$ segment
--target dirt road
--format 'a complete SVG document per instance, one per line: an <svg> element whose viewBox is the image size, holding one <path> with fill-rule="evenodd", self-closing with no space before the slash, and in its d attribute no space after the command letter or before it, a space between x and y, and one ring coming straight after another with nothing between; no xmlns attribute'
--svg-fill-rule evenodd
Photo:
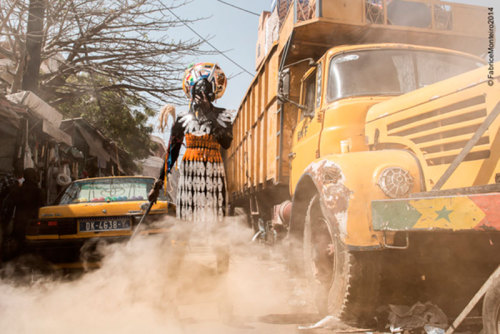
<svg viewBox="0 0 500 334"><path fill-rule="evenodd" d="M318 315L314 313L306 295L303 282L289 275L283 260L279 254L263 251L256 255L246 256L236 255L232 257L229 272L224 275L213 275L213 282L208 282L195 297L188 291L181 289L178 301L178 316L185 333L286 333L305 332L297 330L299 325L310 324L319 320ZM208 256L204 258L201 253L192 253L186 260L193 263L211 264ZM205 270L211 271L208 266Z"/></svg>
<svg viewBox="0 0 500 334"><path fill-rule="evenodd" d="M289 275L280 252L271 252L259 245L250 244L249 239L245 235L230 240L240 240L231 246L231 259L229 269L225 274L216 274L214 253L201 242L191 246L174 273L166 263L171 260L171 240L165 236L139 238L130 244L113 244L101 247L104 257L100 267L75 278L45 275L32 268L33 262L14 261L3 265L1 270L0 291L0 327L3 333L135 333L139 332L154 333L296 333L299 325L314 323L319 320L309 304L303 282Z"/></svg>

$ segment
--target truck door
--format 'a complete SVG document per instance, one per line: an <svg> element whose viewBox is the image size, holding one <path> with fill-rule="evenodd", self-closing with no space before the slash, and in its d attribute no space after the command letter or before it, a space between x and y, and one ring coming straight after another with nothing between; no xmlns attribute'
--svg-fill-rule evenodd
<svg viewBox="0 0 500 334"><path fill-rule="evenodd" d="M315 68L310 70L305 76L302 82L301 103L308 108L299 110L298 122L293 134L293 142L290 155L291 165L291 173L290 186L293 193L297 183L306 167L313 161L319 157L319 140L323 122L319 110L321 103L321 95L322 69L320 64Z"/></svg>

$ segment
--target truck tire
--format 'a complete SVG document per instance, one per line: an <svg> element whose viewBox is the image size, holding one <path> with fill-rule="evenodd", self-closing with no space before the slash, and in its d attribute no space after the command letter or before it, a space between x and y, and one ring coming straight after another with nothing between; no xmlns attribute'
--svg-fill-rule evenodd
<svg viewBox="0 0 500 334"><path fill-rule="evenodd" d="M320 313L328 313L350 324L368 324L372 321L377 304L380 279L380 268L377 254L373 252L354 252L348 249L339 237L338 228L322 212L318 194L311 199L307 210L304 228L304 241L303 246L306 277L313 282L311 284L316 292L316 305Z"/></svg>
<svg viewBox="0 0 500 334"><path fill-rule="evenodd" d="M496 334L500 333L500 277L497 277L493 284L488 290L485 295L482 307L482 311L483 333L488 334Z"/></svg>
<svg viewBox="0 0 500 334"><path fill-rule="evenodd" d="M309 294L311 295L318 312L322 315L328 314L328 292L332 282L334 263L333 257L328 255L326 251L328 244L332 243L331 235L327 221L323 219L320 210L318 212L319 205L318 196L315 196L310 202L307 210L303 238L303 250L304 268L305 276L309 286Z"/></svg>

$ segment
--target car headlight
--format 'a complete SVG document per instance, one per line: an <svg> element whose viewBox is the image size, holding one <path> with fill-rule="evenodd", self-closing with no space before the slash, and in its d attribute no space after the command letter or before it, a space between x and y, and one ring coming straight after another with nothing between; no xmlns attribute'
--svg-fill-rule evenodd
<svg viewBox="0 0 500 334"><path fill-rule="evenodd" d="M384 169L380 175L378 180L378 184L384 193L386 195L391 198L397 198L404 197L408 195L412 187L413 183L413 178L408 171L402 168L398 167L390 167Z"/></svg>

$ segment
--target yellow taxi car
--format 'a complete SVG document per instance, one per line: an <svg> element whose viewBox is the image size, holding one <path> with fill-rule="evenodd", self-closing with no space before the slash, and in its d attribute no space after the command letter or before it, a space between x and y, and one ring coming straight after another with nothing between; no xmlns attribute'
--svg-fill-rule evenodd
<svg viewBox="0 0 500 334"><path fill-rule="evenodd" d="M148 206L147 196L153 185L155 179L151 177L133 176L122 176L118 177L106 177L82 179L74 181L60 194L53 205L40 208L38 220L29 223L26 230L26 247L29 252L39 255L54 263L66 263L77 262L84 258L89 261L89 256L95 256L94 252L96 243L104 241L109 242L123 241L129 239ZM154 229L151 223L166 215L175 215L175 205L169 203L161 191L157 202L152 207L145 222L146 228L139 233L144 234L165 233L166 228Z"/></svg>

